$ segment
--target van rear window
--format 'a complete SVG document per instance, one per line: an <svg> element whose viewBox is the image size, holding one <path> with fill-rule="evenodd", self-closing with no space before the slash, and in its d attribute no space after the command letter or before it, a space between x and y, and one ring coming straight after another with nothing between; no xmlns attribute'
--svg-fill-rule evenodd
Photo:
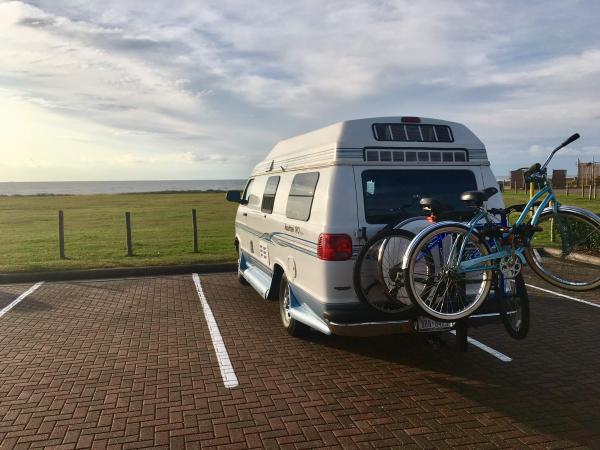
<svg viewBox="0 0 600 450"><path fill-rule="evenodd" d="M286 212L286 217L288 218L306 221L310 218L311 208L316 187L319 177L319 172L311 172L309 173L301 173L294 176L287 203Z"/></svg>
<svg viewBox="0 0 600 450"><path fill-rule="evenodd" d="M423 197L433 197L457 211L462 211L466 209L460 198L462 192L477 189L476 179L473 172L468 170L365 170L362 174L362 187L366 222L370 224L382 224L405 218L424 215L419 200Z"/></svg>
<svg viewBox="0 0 600 450"><path fill-rule="evenodd" d="M454 140L450 127L443 125L428 125L424 124L418 125L393 124L387 123L375 123L373 126L373 133L376 140L381 141L425 142L453 142Z"/></svg>

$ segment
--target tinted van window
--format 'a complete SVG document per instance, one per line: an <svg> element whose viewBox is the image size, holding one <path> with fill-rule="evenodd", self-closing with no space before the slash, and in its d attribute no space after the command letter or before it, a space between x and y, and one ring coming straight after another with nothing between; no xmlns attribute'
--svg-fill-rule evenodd
<svg viewBox="0 0 600 450"><path fill-rule="evenodd" d="M303 173L295 175L292 184L288 198L286 210L286 217L299 220L306 221L310 218L311 209L316 187L319 177L319 172L311 172L309 173Z"/></svg>
<svg viewBox="0 0 600 450"><path fill-rule="evenodd" d="M279 176L273 176L268 178L262 200L261 211L265 213L272 213L274 205L275 197L280 178Z"/></svg>
<svg viewBox="0 0 600 450"><path fill-rule="evenodd" d="M457 211L463 211L467 209L460 199L461 193L468 190L476 190L477 186L474 173L468 170L367 170L362 173L362 187L366 222L372 224L390 223L392 220L424 215L418 200L423 197L433 197Z"/></svg>

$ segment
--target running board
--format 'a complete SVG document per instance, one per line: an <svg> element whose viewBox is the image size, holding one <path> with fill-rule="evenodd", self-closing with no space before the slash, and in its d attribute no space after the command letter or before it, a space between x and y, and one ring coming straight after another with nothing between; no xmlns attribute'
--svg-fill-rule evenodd
<svg viewBox="0 0 600 450"><path fill-rule="evenodd" d="M265 299L267 298L269 291L271 283L271 277L257 267L252 266L246 262L247 268L240 273L248 283Z"/></svg>
<svg viewBox="0 0 600 450"><path fill-rule="evenodd" d="M290 317L326 335L331 335L332 333L330 329L325 322L316 315L309 307L304 304L290 308Z"/></svg>

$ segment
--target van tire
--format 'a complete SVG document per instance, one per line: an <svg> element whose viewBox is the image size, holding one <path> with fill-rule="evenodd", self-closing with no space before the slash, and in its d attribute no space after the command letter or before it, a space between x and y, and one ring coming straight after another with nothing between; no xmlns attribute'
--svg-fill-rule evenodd
<svg viewBox="0 0 600 450"><path fill-rule="evenodd" d="M298 337L304 336L309 332L310 328L306 325L290 317L289 312L289 308L291 307L290 300L290 293L289 284L285 272L281 277L279 288L279 302L280 318L285 329L291 336Z"/></svg>

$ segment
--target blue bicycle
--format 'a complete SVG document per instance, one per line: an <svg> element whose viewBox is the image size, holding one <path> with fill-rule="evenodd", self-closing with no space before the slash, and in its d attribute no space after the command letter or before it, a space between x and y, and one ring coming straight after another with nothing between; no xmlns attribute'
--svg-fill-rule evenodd
<svg viewBox="0 0 600 450"><path fill-rule="evenodd" d="M482 204L498 192L496 188L466 192L461 195L461 200L476 211L470 222L444 221L433 224L422 231L412 240L405 253L402 263L403 274L401 281L411 302L432 318L452 322L466 317L475 312L488 296L493 287L497 292L505 293L523 284L521 270L527 263L535 273L551 284L574 291L587 291L600 287L600 216L577 207L560 205L547 179L547 165L557 151L579 138L577 133L554 149L543 165L535 164L524 173L526 183L533 182L540 189L527 204L513 206L503 209L486 209ZM515 212L521 213L511 227L506 220ZM423 199L421 203L433 207L434 199Z"/></svg>

